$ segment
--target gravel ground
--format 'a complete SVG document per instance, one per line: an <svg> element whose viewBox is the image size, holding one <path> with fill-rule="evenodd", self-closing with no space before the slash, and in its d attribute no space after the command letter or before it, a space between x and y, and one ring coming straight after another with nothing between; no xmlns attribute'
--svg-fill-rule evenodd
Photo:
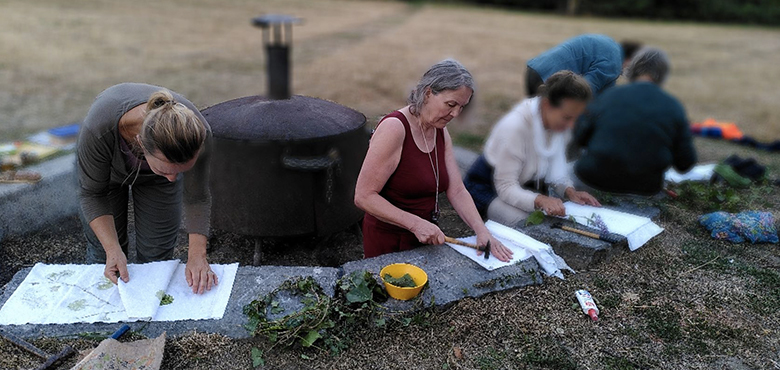
<svg viewBox="0 0 780 370"><path fill-rule="evenodd" d="M252 368L250 350L255 347L264 351L265 369L403 369L412 367L429 369L780 369L780 252L777 245L732 244L713 240L695 220L704 211L679 200L659 204L662 214L659 223L667 230L638 251L622 253L596 269L567 275L566 280L548 278L543 285L511 290L475 299L465 299L444 310L419 312L408 327L367 328L354 338L351 347L335 357L312 349L274 349L263 339L234 340L213 334L193 333L167 339L163 369L221 369ZM65 219L35 234L5 239L0 246L0 283L4 284L20 269L40 261L51 263L82 263L85 255L77 217ZM280 265L335 265L363 257L358 235L344 231L323 242L309 238L273 242L264 250L264 263ZM212 262L251 264L253 240L227 233L214 233L209 256ZM738 191L741 209L765 209L777 215L780 208L780 188L773 185ZM0 369L31 368L41 363L7 341L0 341ZM57 352L65 343L84 351L95 347L101 339L87 333L77 338L39 338L32 342L50 352ZM577 308L573 291L584 288L592 292L601 310L600 321L592 322ZM448 205L443 212L443 230L458 237L469 233ZM142 337L134 333L122 339L128 342ZM707 158L725 157L726 151L717 156L711 150ZM180 245L176 253L186 257L186 250ZM68 368L75 360L59 367Z"/></svg>

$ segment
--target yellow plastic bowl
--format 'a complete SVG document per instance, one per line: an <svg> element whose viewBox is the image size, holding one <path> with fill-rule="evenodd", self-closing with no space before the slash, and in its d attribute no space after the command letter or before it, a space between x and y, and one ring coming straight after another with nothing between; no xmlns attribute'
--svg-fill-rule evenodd
<svg viewBox="0 0 780 370"><path fill-rule="evenodd" d="M386 265L380 272L380 276L384 284L389 295L394 298L400 300L408 300L417 296L428 281L428 277L424 270L414 265L402 263L395 263L397 264ZM399 278L407 273L410 275L414 281L416 285L415 287L399 287L389 283L384 280L384 275L388 274L394 278Z"/></svg>

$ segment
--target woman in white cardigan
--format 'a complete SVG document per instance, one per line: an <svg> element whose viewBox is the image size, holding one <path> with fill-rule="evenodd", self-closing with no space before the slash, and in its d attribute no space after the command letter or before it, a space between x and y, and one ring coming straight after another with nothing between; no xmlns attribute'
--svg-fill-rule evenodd
<svg viewBox="0 0 780 370"><path fill-rule="evenodd" d="M539 96L521 101L495 125L485 145L483 153L468 172L465 183L483 217L511 226L515 226L537 208L548 215L563 216L567 213L561 199L549 195L548 188L576 203L600 206L599 202L587 192L575 190L570 178L565 155L565 149L571 135L570 131L579 115L583 113L592 94L586 80L570 71L560 71L551 76L540 89Z"/></svg>

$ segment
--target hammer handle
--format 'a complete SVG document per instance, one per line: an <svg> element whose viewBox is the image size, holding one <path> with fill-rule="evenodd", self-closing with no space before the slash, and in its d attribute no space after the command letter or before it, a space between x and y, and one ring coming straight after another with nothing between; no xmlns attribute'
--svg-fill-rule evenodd
<svg viewBox="0 0 780 370"><path fill-rule="evenodd" d="M43 351L26 341L8 332L0 330L0 335L14 344L41 358L45 360L49 358L49 354Z"/></svg>
<svg viewBox="0 0 780 370"><path fill-rule="evenodd" d="M75 349L68 345L66 345L61 352L56 355L49 357L43 364L39 366L36 370L46 370L50 368L54 365L59 361L67 358L76 353Z"/></svg>
<svg viewBox="0 0 780 370"><path fill-rule="evenodd" d="M482 251L485 248L480 246L462 241L448 236L445 236L445 242L459 245L468 247Z"/></svg>
<svg viewBox="0 0 780 370"><path fill-rule="evenodd" d="M581 230L567 226L561 226L561 229L572 232L589 237L596 239L602 239L600 235L592 232Z"/></svg>

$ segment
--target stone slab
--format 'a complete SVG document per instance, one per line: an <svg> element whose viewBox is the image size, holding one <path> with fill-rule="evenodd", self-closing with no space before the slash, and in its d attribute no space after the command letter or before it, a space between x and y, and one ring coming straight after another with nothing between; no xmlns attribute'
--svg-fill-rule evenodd
<svg viewBox="0 0 780 370"><path fill-rule="evenodd" d="M604 206L623 212L650 218L652 220L657 220L660 216L660 209L654 205L667 196L664 194L659 194L655 196L649 197L629 195L623 195L611 194L613 199L611 203Z"/></svg>
<svg viewBox="0 0 780 370"><path fill-rule="evenodd" d="M27 169L40 173L43 178L36 184L0 184L0 235L18 235L37 230L48 224L62 218L76 214L79 207L77 178L75 168L76 154L68 154L31 166Z"/></svg>
<svg viewBox="0 0 780 370"><path fill-rule="evenodd" d="M445 245L422 247L407 251L388 254L358 261L349 262L343 265L344 276L355 271L367 270L377 276L384 266L395 263L407 263L415 265L423 269L429 277L429 286L423 290L419 296L409 301L401 301L390 298L384 305L392 312L399 311L407 312L426 307L443 307L466 297L478 297L486 294L529 285L543 283L538 264L533 257L517 264L489 271Z"/></svg>
<svg viewBox="0 0 780 370"><path fill-rule="evenodd" d="M230 299L223 318L218 320L190 320L171 322L128 322L131 329L149 337L155 337L166 331L167 335L178 335L193 331L221 334L233 338L248 338L251 334L243 327L247 322L246 317L243 313L243 307L253 300L274 290L285 280L296 277L312 276L323 288L326 293L332 296L340 269L321 267L253 266L240 266L235 280ZM94 323L88 324L10 325L1 327L5 330L23 338L72 336L82 333L102 333L109 335L122 326L122 323ZM5 287L0 298L0 305L3 305L28 274L31 268L27 268L18 272Z"/></svg>
<svg viewBox="0 0 780 370"><path fill-rule="evenodd" d="M517 228L532 237L540 241L551 245L555 252L565 260L569 266L576 270L589 270L618 254L629 251L626 238L620 235L614 234L611 235L618 238L618 242L614 244L584 236L571 232L559 229L554 229L550 226L557 222L568 222L547 216L542 224L525 226L523 221ZM660 209L653 205L652 198L627 195L615 195L612 199L613 204L606 205L607 208L656 220L660 217ZM599 234L598 230L577 224L576 227Z"/></svg>
<svg viewBox="0 0 780 370"><path fill-rule="evenodd" d="M628 251L627 242L624 236L615 235L620 241L614 245L610 243L560 229L555 229L550 226L562 220L546 217L542 224L525 226L521 224L517 228L529 236L541 242L549 244L558 255L563 258L570 267L576 271L592 269L597 265L608 260L622 251ZM589 229L581 225L576 225L580 229Z"/></svg>

